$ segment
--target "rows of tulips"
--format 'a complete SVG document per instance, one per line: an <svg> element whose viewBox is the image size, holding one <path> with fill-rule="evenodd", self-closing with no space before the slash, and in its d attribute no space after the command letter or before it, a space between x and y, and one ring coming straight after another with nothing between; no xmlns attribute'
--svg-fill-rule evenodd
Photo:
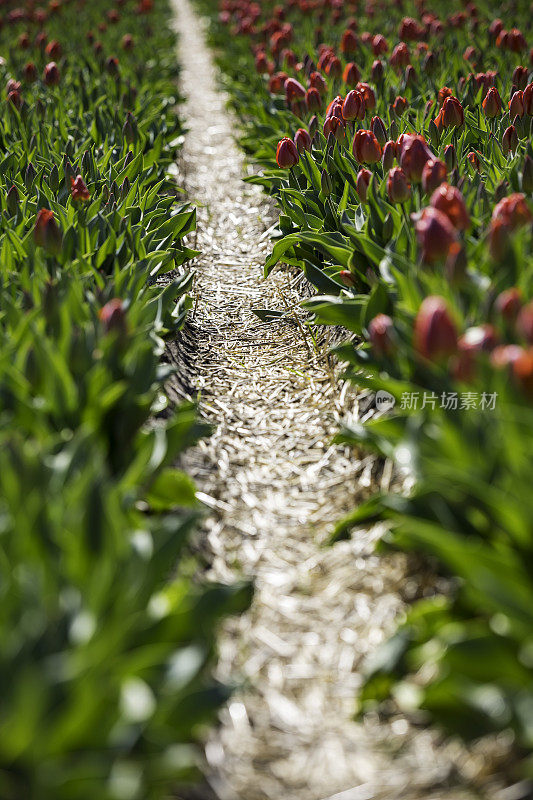
<svg viewBox="0 0 533 800"><path fill-rule="evenodd" d="M232 103L242 122L242 145L263 170L251 179L277 198L280 209L279 230L265 274L280 261L300 267L319 294L305 303L317 322L341 326L358 336L338 349L355 384L393 395L396 405L370 422L339 432L338 440L364 446L392 459L412 487L408 495L380 493L336 526L335 540L377 520L387 520L388 532L381 544L427 553L449 579L449 594L426 597L412 607L393 638L373 658L357 703L362 713L376 707L385 714L400 708L419 719L436 721L451 732L471 739L493 732L510 731L518 753L527 753L533 747L533 558L532 505L533 381L532 222L533 38L529 3L476 1L451 3L440 0L281 0L259 4L249 0L197 0L211 20L210 30ZM522 759L520 770L531 770L531 763Z"/></svg>
<svg viewBox="0 0 533 800"><path fill-rule="evenodd" d="M183 266L192 254L183 237L195 227L195 213L181 198L169 171L183 132L177 114L175 46L166 5L161 1L51 0L40 6L30 0L20 6L5 0L0 5L0 394L0 794L3 800L135 800L177 796L178 785L197 779L197 735L227 694L212 678L213 643L218 620L248 604L248 586L222 587L197 580L198 565L186 543L199 514L191 479L173 466L179 453L205 433L191 405L170 408L164 388L173 370L162 361L165 337L181 329L190 303L187 292L193 275Z"/></svg>

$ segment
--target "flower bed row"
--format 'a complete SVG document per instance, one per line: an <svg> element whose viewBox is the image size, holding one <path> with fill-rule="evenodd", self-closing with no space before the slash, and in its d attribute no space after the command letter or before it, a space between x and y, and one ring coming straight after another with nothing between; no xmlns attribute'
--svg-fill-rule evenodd
<svg viewBox="0 0 533 800"><path fill-rule="evenodd" d="M451 595L426 598L415 605L393 639L375 656L359 698L360 709L398 707L430 717L469 739L493 731L512 730L517 747L529 752L533 744L533 597L531 507L533 416L532 190L533 62L531 19L525 4L512 4L499 20L497 3L450 3L307 0L256 3L249 0L200 0L201 8L212 18L211 33L235 108L243 122L243 145L264 170L255 180L276 197L281 209L278 240L266 265L267 274L280 259L301 268L321 295L306 303L320 323L342 325L359 336L358 342L339 349L354 382L374 389L392 412L339 435L340 440L376 449L410 475L413 486L410 496L378 495L338 525L336 537L378 519L390 522L389 544L434 554L451 580Z"/></svg>
<svg viewBox="0 0 533 800"><path fill-rule="evenodd" d="M178 454L205 433L191 404L169 409L163 385L172 371L160 361L165 337L181 328L190 304L187 292L192 276L182 266L193 253L182 241L195 226L195 211L179 201L177 186L167 173L183 132L177 117L175 46L165 2L51 0L42 7L30 1L19 7L8 1L0 5L0 80L4 88L0 111L0 607L0 796L5 800L168 798L181 783L197 779L195 742L202 725L210 719L227 692L210 677L217 621L247 605L249 586L221 587L196 580L197 563L187 549L188 535L199 515L192 480L172 466Z"/></svg>

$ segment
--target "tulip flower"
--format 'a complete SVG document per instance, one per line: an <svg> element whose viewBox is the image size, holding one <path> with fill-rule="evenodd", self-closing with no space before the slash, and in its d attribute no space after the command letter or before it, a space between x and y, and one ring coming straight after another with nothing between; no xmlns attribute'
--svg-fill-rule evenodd
<svg viewBox="0 0 533 800"><path fill-rule="evenodd" d="M457 337L456 328L450 314L445 300L438 296L427 296L422 303L415 320L414 335L414 345L417 352L424 357L432 361L439 361L455 353L457 349Z"/></svg>
<svg viewBox="0 0 533 800"><path fill-rule="evenodd" d="M394 49L391 55L390 60L390 64L397 69L406 67L410 63L411 59L408 47L404 42L400 42Z"/></svg>
<svg viewBox="0 0 533 800"><path fill-rule="evenodd" d="M322 106L321 96L317 89L312 87L306 91L305 101L308 111L312 112L320 110Z"/></svg>
<svg viewBox="0 0 533 800"><path fill-rule="evenodd" d="M356 182L357 192L361 203L366 203L368 189L372 175L372 173L367 168L362 168L357 175Z"/></svg>
<svg viewBox="0 0 533 800"><path fill-rule="evenodd" d="M346 29L341 38L340 48L342 53L345 55L350 55L357 51L357 38L351 29Z"/></svg>
<svg viewBox="0 0 533 800"><path fill-rule="evenodd" d="M523 91L519 90L514 92L510 101L509 102L509 112L511 119L515 119L516 115L521 118L525 112L523 95Z"/></svg>
<svg viewBox="0 0 533 800"><path fill-rule="evenodd" d="M316 89L320 94L325 94L327 91L327 84L325 80L319 72L315 71L309 75L309 86Z"/></svg>
<svg viewBox="0 0 533 800"><path fill-rule="evenodd" d="M335 78L339 78L342 76L343 70L341 61L335 56L328 60L328 62L325 68L326 73L328 77Z"/></svg>
<svg viewBox="0 0 533 800"><path fill-rule="evenodd" d="M495 348L498 343L498 337L495 329L490 323L468 328L464 334L460 338L458 342L459 350L471 352L490 352Z"/></svg>
<svg viewBox="0 0 533 800"><path fill-rule="evenodd" d="M294 137L294 142L296 146L299 153L301 153L305 150L310 151L312 146L311 138L307 130L303 128L299 128L296 133Z"/></svg>
<svg viewBox="0 0 533 800"><path fill-rule="evenodd" d="M44 248L49 254L57 255L61 251L62 243L62 236L61 231L55 219L54 214L51 210L45 209L41 209L37 215L34 230L34 240L37 245Z"/></svg>
<svg viewBox="0 0 533 800"><path fill-rule="evenodd" d="M523 91L523 99L525 114L526 112L529 116L533 116L533 83L529 83Z"/></svg>
<svg viewBox="0 0 533 800"><path fill-rule="evenodd" d="M430 150L424 137L412 134L406 134L398 140L400 152L399 162L407 177L411 181L418 184L421 180L424 167L427 161L435 158L434 154Z"/></svg>
<svg viewBox="0 0 533 800"><path fill-rule="evenodd" d="M496 299L495 304L496 309L506 322L514 322L523 305L523 298L521 290L516 287L512 287L500 293Z"/></svg>
<svg viewBox="0 0 533 800"><path fill-rule="evenodd" d="M394 330L392 318L384 313L380 313L369 322L368 327L368 337L371 344L373 353L377 356L390 356L394 351L396 346L394 338Z"/></svg>
<svg viewBox="0 0 533 800"><path fill-rule="evenodd" d="M374 83L380 83L383 78L384 73L384 69L383 62L379 60L375 60L372 65L371 72L371 78Z"/></svg>
<svg viewBox="0 0 533 800"><path fill-rule="evenodd" d="M278 167L285 169L290 168L297 164L299 160L299 155L297 147L293 140L287 137L283 137L278 144L276 154L276 160Z"/></svg>
<svg viewBox="0 0 533 800"><path fill-rule="evenodd" d="M43 81L47 86L51 86L58 85L60 81L60 73L56 63L52 61L45 66L43 76Z"/></svg>
<svg viewBox="0 0 533 800"><path fill-rule="evenodd" d="M457 232L447 215L431 206L423 209L416 220L415 229L420 247L422 261L429 264L445 259L448 255L451 245L457 241Z"/></svg>
<svg viewBox="0 0 533 800"><path fill-rule="evenodd" d="M74 203L84 203L90 199L90 194L84 181L81 175L77 175L77 178L71 178L71 197Z"/></svg>
<svg viewBox="0 0 533 800"><path fill-rule="evenodd" d="M396 143L393 141L387 141L383 148L382 161L384 170L390 170L394 162L396 155Z"/></svg>
<svg viewBox="0 0 533 800"><path fill-rule="evenodd" d="M445 147L444 154L444 159L447 167L450 172L457 167L457 159L455 150L454 146L450 144Z"/></svg>
<svg viewBox="0 0 533 800"><path fill-rule="evenodd" d="M376 117L372 117L370 128L376 137L379 143L382 147L386 144L387 138L387 131L382 119L378 116L374 116Z"/></svg>
<svg viewBox="0 0 533 800"><path fill-rule="evenodd" d="M466 230L470 225L470 218L462 194L457 188L446 183L442 183L433 193L430 200L430 205L446 215L456 230Z"/></svg>
<svg viewBox="0 0 533 800"><path fill-rule="evenodd" d="M446 181L447 175L447 165L442 161L438 159L429 159L424 166L422 174L422 185L424 193L428 194L434 192L440 185Z"/></svg>
<svg viewBox="0 0 533 800"><path fill-rule="evenodd" d="M388 50L388 42L382 34L378 34L373 37L372 42L372 51L375 56L385 54Z"/></svg>
<svg viewBox="0 0 533 800"><path fill-rule="evenodd" d="M375 108L376 104L376 100L375 95L373 90L367 83L363 82L359 82L356 87L357 90L363 94L365 104L365 108L369 111L371 111Z"/></svg>
<svg viewBox="0 0 533 800"><path fill-rule="evenodd" d="M23 70L24 79L28 83L32 83L36 81L38 74L36 66L33 62L28 62L25 66Z"/></svg>
<svg viewBox="0 0 533 800"><path fill-rule="evenodd" d="M53 60L60 58L62 54L62 48L60 44L57 40L51 40L46 46L45 50L45 54Z"/></svg>
<svg viewBox="0 0 533 800"><path fill-rule="evenodd" d="M387 181L387 192L390 203L403 203L408 199L411 193L411 188L403 171L400 167L396 167L390 170Z"/></svg>
<svg viewBox="0 0 533 800"><path fill-rule="evenodd" d="M121 334L125 333L127 328L127 324L125 311L123 303L119 298L114 298L106 303L99 311L99 317L102 322L105 332L109 333L113 332Z"/></svg>
<svg viewBox="0 0 533 800"><path fill-rule="evenodd" d="M296 99L300 98L304 98L306 94L305 88L296 80L292 78L287 78L284 85L285 94L287 102L289 103Z"/></svg>
<svg viewBox="0 0 533 800"><path fill-rule="evenodd" d="M342 109L341 111L343 119L347 121L353 121L357 119L363 119L365 112L365 106L363 97L361 93L355 90L351 90L346 96L342 105Z"/></svg>
<svg viewBox="0 0 533 800"><path fill-rule="evenodd" d="M395 98L395 99L392 105L393 110L396 116L401 116L405 111L408 107L408 102L405 97L399 96Z"/></svg>
<svg viewBox="0 0 533 800"><path fill-rule="evenodd" d="M504 154L514 153L517 148L519 143L518 136L516 129L514 125L510 125L504 132L502 136L502 149Z"/></svg>
<svg viewBox="0 0 533 800"><path fill-rule="evenodd" d="M482 103L482 107L485 114L488 118L493 118L501 113L502 103L498 90L494 87L491 87L488 91Z"/></svg>
<svg viewBox="0 0 533 800"><path fill-rule="evenodd" d="M452 127L460 127L464 122L464 111L460 102L454 97L447 97L444 101L441 112L442 116L442 123L445 128Z"/></svg>
<svg viewBox="0 0 533 800"><path fill-rule="evenodd" d="M492 218L493 222L500 221L504 223L509 230L514 230L533 221L533 216L526 201L524 194L520 193L514 193L500 201L495 207L493 211Z"/></svg>
<svg viewBox="0 0 533 800"><path fill-rule="evenodd" d="M381 147L375 135L370 130L358 130L355 135L352 146L352 152L357 161L370 164L375 163L381 159Z"/></svg>
<svg viewBox="0 0 533 800"><path fill-rule="evenodd" d="M511 365L513 376L520 387L529 398L533 397L533 350L522 351L520 355L513 361Z"/></svg>
<svg viewBox="0 0 533 800"><path fill-rule="evenodd" d="M352 62L346 64L344 69L342 78L344 83L348 86L354 87L359 82L360 78L360 71L356 64Z"/></svg>

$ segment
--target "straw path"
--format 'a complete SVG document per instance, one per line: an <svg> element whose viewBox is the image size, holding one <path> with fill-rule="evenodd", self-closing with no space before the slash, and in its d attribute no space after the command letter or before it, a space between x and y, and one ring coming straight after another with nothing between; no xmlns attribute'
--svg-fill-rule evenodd
<svg viewBox="0 0 533 800"><path fill-rule="evenodd" d="M187 454L185 466L197 482L203 500L212 510L202 533L210 576L225 582L240 576L253 577L257 592L250 612L225 627L220 643L219 678L241 682L206 747L210 783L222 800L366 800L370 798L413 800L463 800L477 796L465 788L465 772L479 770L479 763L455 745L443 746L434 732L412 728L401 717L384 724L373 718L360 724L352 721L362 659L390 632L404 597L421 592L421 585L406 574L405 560L400 556L377 557L371 550L378 531L362 531L352 540L327 549L319 544L334 522L370 492L370 486L390 480L390 473L368 455L360 458L329 442L352 399L343 389L327 356L326 333L316 343L301 322L301 279L281 270L264 282L261 268L269 248L268 229L276 219L272 203L258 188L243 183L244 161L231 135L235 124L227 111L199 22L188 0L174 0L182 69L182 90L188 99L182 111L188 128L180 169L189 198L198 208L198 258L195 308L184 341L176 343L170 356L183 364L192 385L201 392L201 412L215 427L215 433ZM288 309L295 313L283 322L261 323L251 308Z"/></svg>

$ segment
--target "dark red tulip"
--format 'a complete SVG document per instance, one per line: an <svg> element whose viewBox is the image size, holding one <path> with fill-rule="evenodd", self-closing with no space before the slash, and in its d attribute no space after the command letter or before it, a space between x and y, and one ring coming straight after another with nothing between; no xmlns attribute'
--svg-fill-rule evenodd
<svg viewBox="0 0 533 800"><path fill-rule="evenodd" d="M354 62L349 62L345 67L343 73L343 82L348 86L352 87L356 86L360 79L360 70Z"/></svg>
<svg viewBox="0 0 533 800"><path fill-rule="evenodd" d="M109 333L113 332L123 334L126 332L127 326L126 314L123 303L119 298L114 298L106 303L99 311L99 317L103 325L105 332Z"/></svg>
<svg viewBox="0 0 533 800"><path fill-rule="evenodd" d="M289 103L296 99L305 98L306 92L305 88L296 80L292 78L289 78L285 81L284 88L287 102Z"/></svg>
<svg viewBox="0 0 533 800"><path fill-rule="evenodd" d="M447 97L444 101L442 108L442 123L445 128L452 127L458 127L464 124L464 111L460 102L454 97Z"/></svg>
<svg viewBox="0 0 533 800"><path fill-rule="evenodd" d="M495 305L496 309L507 322L514 322L522 306L523 301L522 297L522 293L520 289L516 287L512 287L504 291L496 298Z"/></svg>
<svg viewBox="0 0 533 800"><path fill-rule="evenodd" d="M488 324L485 324L469 328L460 338L458 342L459 350L472 353L479 352L491 352L498 343L498 337L496 331L492 325Z"/></svg>
<svg viewBox="0 0 533 800"><path fill-rule="evenodd" d="M518 315L516 322L516 328L517 332L522 338L526 340L528 344L533 344L533 302L529 302L527 305L523 306Z"/></svg>
<svg viewBox="0 0 533 800"><path fill-rule="evenodd" d="M390 203L403 203L408 199L411 193L411 188L403 171L400 167L396 167L390 170L387 181L387 192Z"/></svg>
<svg viewBox="0 0 533 800"><path fill-rule="evenodd" d="M352 30L348 29L344 31L344 32L341 38L340 48L342 53L345 55L350 55L356 52L357 48L357 38Z"/></svg>
<svg viewBox="0 0 533 800"><path fill-rule="evenodd" d="M438 159L429 159L424 166L422 174L422 186L425 194L429 194L435 191L440 185L446 181L447 175L447 165L442 161Z"/></svg>
<svg viewBox="0 0 533 800"><path fill-rule="evenodd" d="M415 223L415 229L420 247L422 261L429 264L443 260L448 256L451 245L458 240L456 230L446 215L441 211L431 206L423 209Z"/></svg>
<svg viewBox="0 0 533 800"><path fill-rule="evenodd" d="M368 189L372 174L368 169L362 168L357 175L356 183L357 191L359 198L362 203L366 202Z"/></svg>
<svg viewBox="0 0 533 800"><path fill-rule="evenodd" d="M90 194L84 181L81 175L77 175L76 178L71 178L71 197L74 203L82 203L88 201L90 198Z"/></svg>
<svg viewBox="0 0 533 800"><path fill-rule="evenodd" d="M308 111L313 112L320 110L322 106L321 96L317 89L313 87L307 90L305 100Z"/></svg>
<svg viewBox="0 0 533 800"><path fill-rule="evenodd" d="M488 91L482 103L483 111L488 118L493 118L501 113L502 104L500 96L497 89L495 87L491 87Z"/></svg>
<svg viewBox="0 0 533 800"><path fill-rule="evenodd" d="M294 142L296 146L299 153L302 153L304 150L309 151L311 150L312 144L311 138L307 130L303 128L299 128L296 133L294 137Z"/></svg>
<svg viewBox="0 0 533 800"><path fill-rule="evenodd" d="M446 215L454 227L458 230L466 230L470 224L470 220L462 194L457 188L446 183L442 183L433 193L430 200L430 205Z"/></svg>
<svg viewBox="0 0 533 800"><path fill-rule="evenodd" d="M519 90L514 92L510 101L509 102L509 110L510 118L514 120L516 116L521 118L525 112L523 95L523 91Z"/></svg>
<svg viewBox="0 0 533 800"><path fill-rule="evenodd" d="M369 322L368 327L368 337L372 347L373 353L378 356L389 356L394 352L395 348L393 321L387 314L380 313Z"/></svg>
<svg viewBox="0 0 533 800"><path fill-rule="evenodd" d="M285 169L290 168L297 164L299 160L298 150L293 140L287 137L283 137L278 144L276 154L276 161L279 167Z"/></svg>
<svg viewBox="0 0 533 800"><path fill-rule="evenodd" d="M62 56L62 48L60 44L57 40L51 40L46 46L45 53L50 59L54 61Z"/></svg>
<svg viewBox="0 0 533 800"><path fill-rule="evenodd" d="M399 162L407 177L411 181L418 184L421 180L424 167L428 160L436 158L429 148L426 141L423 136L412 134L405 134L398 140L398 144L400 153Z"/></svg>
<svg viewBox="0 0 533 800"><path fill-rule="evenodd" d="M56 63L52 61L45 66L43 76L43 80L46 85L50 86L54 86L59 84L60 80L60 73Z"/></svg>
<svg viewBox="0 0 533 800"><path fill-rule="evenodd" d="M54 214L51 210L45 209L41 209L37 215L34 230L34 240L37 245L44 248L49 253L56 255L61 251L62 243L62 236L61 231L55 219Z"/></svg>
<svg viewBox="0 0 533 800"><path fill-rule="evenodd" d="M370 130L358 130L355 135L352 146L353 156L361 163L366 163L370 164L375 163L381 159L381 147L375 135Z"/></svg>
<svg viewBox="0 0 533 800"><path fill-rule="evenodd" d="M342 117L347 121L353 121L357 119L364 119L365 108L363 96L356 90L351 90L346 96L342 105Z"/></svg>
<svg viewBox="0 0 533 800"><path fill-rule="evenodd" d="M396 155L396 143L393 141L387 141L385 144L383 149L382 160L384 171L387 171L391 169L395 159Z"/></svg>
<svg viewBox="0 0 533 800"><path fill-rule="evenodd" d="M514 153L518 147L519 141L517 132L515 126L511 124L504 132L502 136L502 149L504 154Z"/></svg>
<svg viewBox="0 0 533 800"><path fill-rule="evenodd" d="M450 315L446 302L442 297L434 296L427 296L421 305L416 318L414 332L414 346L419 354L432 361L439 361L455 353L457 348L457 335L454 323Z"/></svg>
<svg viewBox="0 0 533 800"><path fill-rule="evenodd" d="M390 64L397 69L402 69L410 63L411 59L408 47L404 42L400 42L394 49L390 57Z"/></svg>

